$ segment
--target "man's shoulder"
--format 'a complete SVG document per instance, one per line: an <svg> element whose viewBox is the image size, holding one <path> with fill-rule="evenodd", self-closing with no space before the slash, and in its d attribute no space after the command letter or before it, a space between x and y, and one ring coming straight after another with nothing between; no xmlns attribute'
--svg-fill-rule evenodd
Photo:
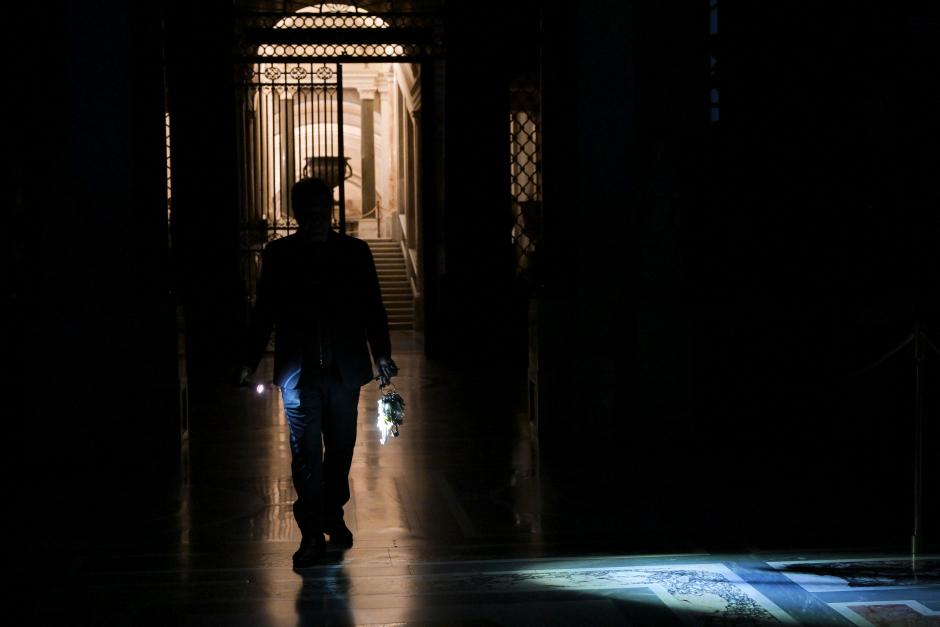
<svg viewBox="0 0 940 627"><path fill-rule="evenodd" d="M335 236L334 241L336 245L348 251L352 251L356 253L363 253L369 250L367 242L356 237L345 234L336 233Z"/></svg>
<svg viewBox="0 0 940 627"><path fill-rule="evenodd" d="M295 234L275 238L265 244L264 249L267 251L275 251L282 250L291 246L292 242L297 238Z"/></svg>
<svg viewBox="0 0 940 627"><path fill-rule="evenodd" d="M268 242L264 247L264 251L267 256L282 255L289 255L296 251L301 247L302 242L296 232L285 236L279 237Z"/></svg>

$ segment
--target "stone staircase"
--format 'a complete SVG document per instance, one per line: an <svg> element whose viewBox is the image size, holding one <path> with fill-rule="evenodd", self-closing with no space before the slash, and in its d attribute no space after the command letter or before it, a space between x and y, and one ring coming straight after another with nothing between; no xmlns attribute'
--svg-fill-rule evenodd
<svg viewBox="0 0 940 627"><path fill-rule="evenodd" d="M383 302L387 311L390 329L405 329L410 330L414 328L414 303L412 290L400 244L391 240L365 240L371 249L375 262L381 289Z"/></svg>

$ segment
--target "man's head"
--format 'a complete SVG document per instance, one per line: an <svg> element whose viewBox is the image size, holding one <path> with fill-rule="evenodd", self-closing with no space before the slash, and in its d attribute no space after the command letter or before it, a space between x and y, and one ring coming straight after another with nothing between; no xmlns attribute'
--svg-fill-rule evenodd
<svg viewBox="0 0 940 627"><path fill-rule="evenodd" d="M294 215L299 225L302 229L308 228L321 229L329 228L332 211L333 199L332 189L322 180L317 178L305 178L296 182L292 189L291 196Z"/></svg>

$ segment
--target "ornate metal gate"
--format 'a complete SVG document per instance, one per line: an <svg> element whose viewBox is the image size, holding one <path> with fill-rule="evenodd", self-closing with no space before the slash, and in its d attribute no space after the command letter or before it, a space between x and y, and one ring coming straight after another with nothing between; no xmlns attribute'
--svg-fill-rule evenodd
<svg viewBox="0 0 940 627"><path fill-rule="evenodd" d="M333 227L345 233L345 181L353 172L344 151L343 126L342 65L335 63L286 60L246 64L241 69L238 121L242 139L239 143L241 171L241 247L248 294L253 295L259 267L261 250L267 242L291 233L298 227L291 206L291 187L297 180L307 177L321 178L334 188Z"/></svg>

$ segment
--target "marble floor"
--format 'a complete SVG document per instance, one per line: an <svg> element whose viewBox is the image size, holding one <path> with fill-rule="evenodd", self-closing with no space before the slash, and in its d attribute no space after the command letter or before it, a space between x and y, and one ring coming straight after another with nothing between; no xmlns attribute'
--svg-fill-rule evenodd
<svg viewBox="0 0 940 627"><path fill-rule="evenodd" d="M323 564L298 574L291 569L291 556L300 539L291 514L290 452L278 395L228 387L192 399L190 436L172 506L120 520L120 528L133 531L85 541L49 539L44 550L58 559L56 571L43 575L36 606L28 612L37 625L643 625L940 625L940 555L919 557L861 551L823 554L817 551L719 551L682 532L682 523L670 525L651 508L627 531L609 522L631 518L623 499L598 499L572 472L554 473L542 465L516 382L487 381L428 362L414 333L394 332L394 355L402 371L395 383L408 404L401 437L380 445L374 420L379 388L367 385L361 396L359 438L351 474L352 497L345 514L356 545L347 551L330 550Z"/></svg>

